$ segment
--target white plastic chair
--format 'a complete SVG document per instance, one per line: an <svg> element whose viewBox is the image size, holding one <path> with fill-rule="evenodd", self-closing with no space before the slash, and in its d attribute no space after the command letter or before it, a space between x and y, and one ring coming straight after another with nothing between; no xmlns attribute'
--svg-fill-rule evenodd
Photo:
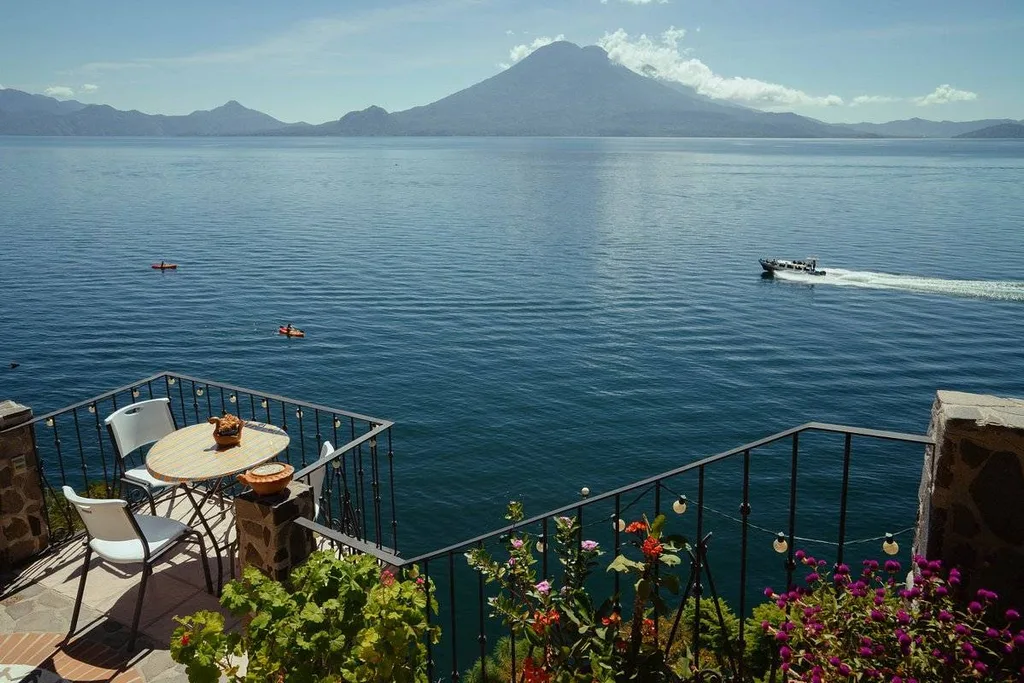
<svg viewBox="0 0 1024 683"><path fill-rule="evenodd" d="M153 492L176 485L159 480L149 474L145 466L129 467L125 460L133 453L142 447L155 442L176 430L176 424L169 406L169 398L159 398L139 402L126 406L114 412L104 420L118 457L117 462L122 472L121 482L142 489L148 497L152 514L156 514ZM171 508L173 508L174 498L172 493Z"/></svg>
<svg viewBox="0 0 1024 683"><path fill-rule="evenodd" d="M156 561L183 541L191 539L198 543L208 593L213 593L210 570L203 540L199 532L176 520L154 516L133 514L125 500L115 499L92 499L79 496L68 486L63 486L63 495L77 510L86 528L87 536L85 559L68 635L69 640L75 631L83 598L90 561L93 553L113 564L142 564L142 576L127 648L133 650L148 579Z"/></svg>
<svg viewBox="0 0 1024 683"><path fill-rule="evenodd" d="M314 502L314 509L313 520L315 521L319 518L323 486L329 464L315 470L309 474L306 480L312 491ZM320 460L331 454L335 449L329 441L325 441L320 452Z"/></svg>

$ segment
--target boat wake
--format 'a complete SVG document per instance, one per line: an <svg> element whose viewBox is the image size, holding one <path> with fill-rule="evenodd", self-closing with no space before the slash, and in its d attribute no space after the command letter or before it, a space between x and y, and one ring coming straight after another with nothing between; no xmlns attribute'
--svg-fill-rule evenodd
<svg viewBox="0 0 1024 683"><path fill-rule="evenodd" d="M778 279L797 282L877 289L884 289L1008 301L1024 301L1024 281L963 280L914 276L864 271L853 271L829 267L825 276L810 275L794 272L776 271L774 275Z"/></svg>

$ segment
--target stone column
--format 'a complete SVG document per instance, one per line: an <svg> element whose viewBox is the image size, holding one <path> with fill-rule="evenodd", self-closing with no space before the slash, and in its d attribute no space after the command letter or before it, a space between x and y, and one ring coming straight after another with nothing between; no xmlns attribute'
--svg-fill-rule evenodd
<svg viewBox="0 0 1024 683"><path fill-rule="evenodd" d="M9 569L47 548L49 544L49 530L45 516L45 503L40 484L34 448L34 427L26 423L32 419L32 409L11 401L0 401L0 571Z"/></svg>
<svg viewBox="0 0 1024 683"><path fill-rule="evenodd" d="M927 448L919 493L919 515L915 541L915 552L962 569L966 589L972 595L980 586L995 591L1009 604L1024 606L1024 400L939 390L933 407L929 432L936 444Z"/></svg>
<svg viewBox="0 0 1024 683"><path fill-rule="evenodd" d="M292 568L305 560L314 549L314 539L311 531L292 522L299 517L312 518L314 508L312 492L309 486L293 481L284 491L273 496L259 496L250 490L234 498L239 561L241 567L254 566L271 578L280 581L287 578Z"/></svg>

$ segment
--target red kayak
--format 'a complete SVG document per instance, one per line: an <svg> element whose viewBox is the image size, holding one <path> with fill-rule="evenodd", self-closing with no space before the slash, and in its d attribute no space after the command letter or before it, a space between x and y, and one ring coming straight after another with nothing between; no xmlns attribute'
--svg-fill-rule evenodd
<svg viewBox="0 0 1024 683"><path fill-rule="evenodd" d="M279 334L291 337L302 338L305 336L304 331L296 328L288 328L283 326L279 328Z"/></svg>
<svg viewBox="0 0 1024 683"><path fill-rule="evenodd" d="M159 263L155 263L151 265L151 268L159 270L174 270L178 267L177 264Z"/></svg>

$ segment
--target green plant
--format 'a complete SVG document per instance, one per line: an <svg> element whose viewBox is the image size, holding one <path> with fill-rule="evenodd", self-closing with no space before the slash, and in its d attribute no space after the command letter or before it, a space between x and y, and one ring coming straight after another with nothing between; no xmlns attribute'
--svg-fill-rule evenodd
<svg viewBox="0 0 1024 683"><path fill-rule="evenodd" d="M774 602L766 602L755 607L744 625L745 650L744 655L747 672L755 677L761 677L768 673L773 661L779 651L776 642L770 631L764 628L762 624L768 624L770 629L778 629L786 620L786 613Z"/></svg>
<svg viewBox="0 0 1024 683"><path fill-rule="evenodd" d="M488 600L494 615L502 619L517 637L530 643L525 658L517 669L526 683L597 681L604 683L631 680L653 681L670 680L674 676L656 636L655 620L670 611L658 591L659 587L676 594L680 586L676 574L656 571L658 567L670 568L680 564L679 552L688 546L683 538L664 535L665 516L659 516L650 523L645 517L624 527L628 545L640 550L639 560L620 553L607 568L634 578L634 599L628 619L623 619L617 594L596 607L584 584L594 570L603 552L595 541L583 540L578 519L563 516L555 520L554 551L562 570L561 580L537 576L533 537L525 533L513 533L504 541L508 559L499 560L480 547L467 553L467 561L490 583L498 583L500 594ZM506 517L515 523L525 517L520 503L510 503Z"/></svg>
<svg viewBox="0 0 1024 683"><path fill-rule="evenodd" d="M171 657L185 666L191 682L215 682L223 675L229 681L347 682L366 683L425 683L426 637L436 643L440 629L426 625L427 592L433 595L432 585L410 569L401 579L388 570L381 571L373 557L363 555L340 558L329 552L317 552L293 572L287 585L269 579L252 567L246 569L241 580L227 584L220 603L246 624L241 632L225 632L223 616L206 610L178 620L180 624L171 638ZM244 675L237 664L244 654L248 661ZM436 612L437 605L431 597L431 609Z"/></svg>
<svg viewBox="0 0 1024 683"><path fill-rule="evenodd" d="M44 491L44 499L49 527L51 535L72 534L85 528L79 515L68 502L61 490L53 490L47 487ZM109 492L106 484L102 481L90 481L83 496L90 498L109 498Z"/></svg>
<svg viewBox="0 0 1024 683"><path fill-rule="evenodd" d="M497 640L491 653L482 662L479 658L471 669L467 671L463 680L467 683L507 683L512 680L513 661L515 661L515 670L517 674L523 671L522 664L529 654L530 644L528 640L520 638L515 641L515 653L512 652L512 639L508 636L503 636Z"/></svg>

